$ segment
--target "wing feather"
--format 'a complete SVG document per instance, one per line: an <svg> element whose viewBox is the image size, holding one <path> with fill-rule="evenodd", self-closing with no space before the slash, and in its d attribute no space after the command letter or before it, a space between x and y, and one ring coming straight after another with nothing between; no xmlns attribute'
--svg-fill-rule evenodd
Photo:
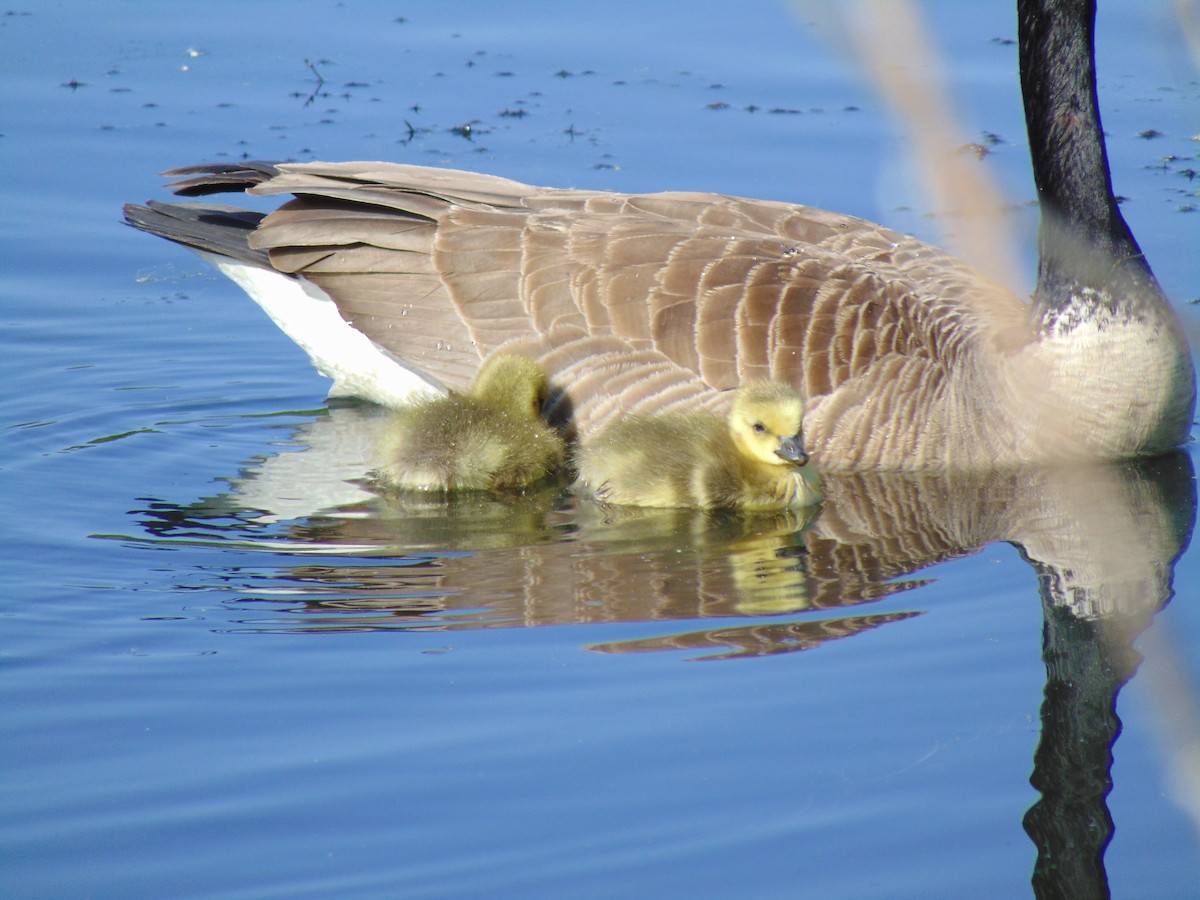
<svg viewBox="0 0 1200 900"><path fill-rule="evenodd" d="M569 395L574 417L587 427L628 409L723 407L722 392L749 378L782 378L796 385L809 399L808 439L852 465L896 459L898 445L916 446L918 428L948 429L954 373L981 369L973 355L997 353L1025 339L1023 304L941 250L854 217L794 205L696 193L627 195L545 189L482 174L385 163L252 164L176 170L178 191L194 195L232 189L294 196L250 233L249 248L266 252L279 270L311 278L335 300L344 317L377 343L451 386L466 387L481 358L501 346L532 345Z"/></svg>

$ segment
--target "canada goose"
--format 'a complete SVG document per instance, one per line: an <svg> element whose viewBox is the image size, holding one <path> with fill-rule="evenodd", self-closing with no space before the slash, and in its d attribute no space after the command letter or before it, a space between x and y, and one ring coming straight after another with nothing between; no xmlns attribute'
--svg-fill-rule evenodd
<svg viewBox="0 0 1200 900"><path fill-rule="evenodd" d="M547 477L563 463L566 451L562 437L541 419L541 407L546 395L547 382L544 370L531 358L510 354L496 354L484 361L470 395L452 393L443 397L420 399L398 410L380 440L385 462L376 470L382 487L424 491L501 490L523 488Z"/></svg>
<svg viewBox="0 0 1200 900"><path fill-rule="evenodd" d="M773 511L820 503L820 479L808 462L801 435L804 404L796 390L780 382L749 382L735 392L728 417L724 420L712 413L668 413L622 417L594 438L581 443L576 454L580 488L602 502L617 505L656 507L734 508L755 511Z"/></svg>
<svg viewBox="0 0 1200 900"><path fill-rule="evenodd" d="M778 379L796 386L808 401L804 432L827 468L941 468L1154 454L1178 445L1189 434L1195 397L1193 364L1181 327L1114 201L1098 110L1093 53L1094 0L1018 0L1019 63L1034 176L1042 211L1037 288L1028 303L941 250L858 218L801 206L699 193L633 195L541 188L483 174L386 163L231 163L175 169L174 192L188 197L230 191L293 196L269 216L228 207L154 203L125 207L129 224L194 248L247 290L335 383L331 392L356 394L386 405L402 404L411 394L465 387L482 359L500 347L534 355L567 391L581 437L627 412L728 409L728 390L753 379Z"/></svg>

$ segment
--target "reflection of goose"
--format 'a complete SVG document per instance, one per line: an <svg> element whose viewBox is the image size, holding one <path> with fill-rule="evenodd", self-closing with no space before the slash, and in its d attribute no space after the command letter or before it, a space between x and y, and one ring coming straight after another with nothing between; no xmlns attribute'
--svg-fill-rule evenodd
<svg viewBox="0 0 1200 900"><path fill-rule="evenodd" d="M706 413L624 416L594 439L584 441L576 456L581 487L606 504L651 507L739 508L749 510L772 511L818 503L821 498L818 476L808 463L800 435L804 406L801 396L785 384L767 381L747 383L736 391L727 420Z"/></svg>
<svg viewBox="0 0 1200 900"><path fill-rule="evenodd" d="M397 411L383 437L379 480L384 487L425 491L500 490L522 488L546 478L564 462L565 452L563 438L540 418L547 390L546 374L539 364L528 357L504 353L491 356L482 366L470 394L452 393L444 397L420 399Z"/></svg>
<svg viewBox="0 0 1200 900"><path fill-rule="evenodd" d="M277 576L289 601L304 598L314 614L334 603L323 626L333 630L375 626L346 618L344 606L352 601L391 621L413 610L465 628L595 622L676 621L793 612L822 617L893 598L884 612L920 608L919 590L907 601L895 599L938 575L925 569L999 541L1011 541L1034 567L1048 604L1079 620L1143 623L1170 595L1174 562L1189 540L1196 501L1191 459L1183 453L1119 464L1011 467L974 472L910 473L826 473L821 515L812 506L771 516L715 516L694 511L604 507L588 503L563 506L556 486L518 496L471 493L432 503L425 494L369 495L344 480L366 471L382 417L369 405L340 405L309 423L287 444L289 450L247 468L231 481L233 491L180 509L161 501L138 513L148 533L161 540L214 540L280 554ZM343 466L347 445L363 447L360 467ZM254 575L244 591L254 595L262 586Z"/></svg>
<svg viewBox="0 0 1200 900"><path fill-rule="evenodd" d="M126 207L131 224L199 250L242 285L335 381L335 389L394 405L414 390L465 386L483 356L506 344L533 351L569 392L581 434L629 410L726 409L724 391L754 377L788 380L810 400L804 428L814 451L838 467L933 467L1058 458L1106 458L1163 451L1180 443L1190 426L1194 395L1193 367L1181 329L1113 199L1098 111L1091 40L1095 4L1086 0L1018 0L1020 68L1035 179L1042 208L1038 283L1030 305L936 248L860 219L799 206L695 193L635 196L539 188L480 174L382 163L222 164L176 170L176 192L190 196L226 191L295 195L273 214L159 204Z"/></svg>

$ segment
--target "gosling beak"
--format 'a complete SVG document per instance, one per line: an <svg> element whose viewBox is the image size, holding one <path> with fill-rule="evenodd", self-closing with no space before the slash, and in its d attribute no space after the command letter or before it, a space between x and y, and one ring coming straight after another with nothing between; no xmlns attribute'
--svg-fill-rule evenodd
<svg viewBox="0 0 1200 900"><path fill-rule="evenodd" d="M790 437L781 438L779 447L775 452L780 458L799 466L804 466L808 461L808 455L802 445L800 435Z"/></svg>

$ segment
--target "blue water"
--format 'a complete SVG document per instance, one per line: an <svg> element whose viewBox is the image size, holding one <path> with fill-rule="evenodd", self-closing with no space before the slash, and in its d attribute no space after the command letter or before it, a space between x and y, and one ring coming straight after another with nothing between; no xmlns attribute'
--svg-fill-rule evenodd
<svg viewBox="0 0 1200 900"><path fill-rule="evenodd" d="M147 3L73 1L15 6L0 18L0 313L0 470L6 562L0 569L0 895L18 897L614 897L1008 897L1028 895L1042 845L1021 823L1041 795L1030 783L1045 726L1077 716L1092 751L1108 744L1087 703L1119 693L1103 875L1114 897L1195 897L1200 879L1200 773L1185 752L1200 733L1200 561L1188 544L1194 496L1188 456L1165 472L1043 473L949 492L936 484L865 486L810 524L714 522L676 515L609 521L555 490L514 503L407 504L373 497L359 485L380 419L367 407L326 407L324 380L240 291L186 252L120 225L120 203L162 196L158 170L228 158L384 159L475 168L535 183L619 190L700 189L831 206L940 241L893 126L850 62L822 37L823 8L717 4ZM1102 100L1116 186L1125 213L1191 334L1200 335L1200 214L1196 192L1200 80L1171 20L1171 4L1104 3L1099 29ZM971 140L985 130L1003 137L984 162L1012 201L1029 286L1034 220L1015 66L1013 14L1006 4L925 3ZM1048 700L1044 640L1086 671L1087 697ZM1089 620L1063 596L1115 605ZM1047 569L1079 589L1053 595Z"/></svg>

